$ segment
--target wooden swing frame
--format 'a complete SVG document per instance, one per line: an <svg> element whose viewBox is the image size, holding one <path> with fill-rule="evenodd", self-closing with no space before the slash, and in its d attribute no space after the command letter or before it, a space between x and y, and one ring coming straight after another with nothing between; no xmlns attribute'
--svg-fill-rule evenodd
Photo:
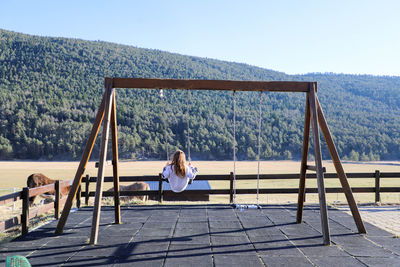
<svg viewBox="0 0 400 267"><path fill-rule="evenodd" d="M55 232L57 235L62 233L72 206L80 185L98 133L103 121L103 129L100 150L97 180L91 233L90 244L97 244L104 176L104 170L106 159L110 125L111 125L112 153L114 189L115 223L121 224L118 164L118 152L116 111L115 88L167 89L206 90L245 91L299 92L306 93L306 103L301 166L300 173L298 201L296 222L301 224L305 195L306 170L316 171L317 180L323 241L324 245L330 245L330 235L322 161L319 128L321 129L346 198L359 233L367 233L361 217L345 172L338 154L317 96L317 82L267 81L238 81L216 80L193 80L159 79L119 78L105 78L105 92L94 122L71 188ZM314 150L315 166L307 166L310 134L310 127L312 127Z"/></svg>

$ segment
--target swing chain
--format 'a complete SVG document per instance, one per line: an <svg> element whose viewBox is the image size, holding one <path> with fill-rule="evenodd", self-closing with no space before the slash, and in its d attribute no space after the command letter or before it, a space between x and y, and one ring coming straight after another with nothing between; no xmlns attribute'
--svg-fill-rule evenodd
<svg viewBox="0 0 400 267"><path fill-rule="evenodd" d="M169 148L168 150L169 144L167 134L167 129L166 114L165 109L164 96L163 89L160 89L159 94L161 99L162 105L162 118L164 129L165 148L166 152L166 158L168 162L169 160Z"/></svg>
<svg viewBox="0 0 400 267"><path fill-rule="evenodd" d="M236 91L233 91L233 163L234 161L233 178L234 182L233 183L233 206L237 209L243 210L244 209L255 209L253 208L261 209L261 206L259 204L259 189L260 172L261 150L261 134L262 112L262 98L264 92L260 91L259 104L258 130L258 149L257 184L257 205L242 205L236 204Z"/></svg>
<svg viewBox="0 0 400 267"><path fill-rule="evenodd" d="M186 100L187 110L187 146L188 158L189 164L191 161L191 157L190 144L191 146L190 139L190 92L187 88L187 96Z"/></svg>
<svg viewBox="0 0 400 267"><path fill-rule="evenodd" d="M234 89L233 94L233 164L234 162L233 171L233 180L234 178L233 188L234 192L233 193L233 204L236 205L236 92Z"/></svg>
<svg viewBox="0 0 400 267"><path fill-rule="evenodd" d="M257 206L259 206L259 189L260 171L261 145L261 132L262 114L262 101L263 91L260 91L259 102L259 109L258 128L258 159L257 178Z"/></svg>

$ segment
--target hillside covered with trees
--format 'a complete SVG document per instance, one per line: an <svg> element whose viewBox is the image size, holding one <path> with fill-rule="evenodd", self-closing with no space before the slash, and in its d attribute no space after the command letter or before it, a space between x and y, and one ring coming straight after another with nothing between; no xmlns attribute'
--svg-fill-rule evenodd
<svg viewBox="0 0 400 267"><path fill-rule="evenodd" d="M340 155L345 158L355 160L398 160L400 155L400 77L334 74L290 75L249 65L183 55L104 42L61 38L40 37L0 30L0 159L58 159L71 160L80 158L104 90L103 85L104 77L253 80L285 80L316 81L320 84L318 94ZM117 116L119 131L119 150L121 159L165 159L161 101L158 90L117 89ZM232 93L216 91L193 91L191 95L190 133L192 158L204 160L228 160L232 158ZM262 159L298 159L301 155L305 95L300 93L263 93L262 141ZM238 159L256 159L258 105L259 93L237 92L237 129ZM165 95L170 151L177 147L186 150L186 92L179 90L166 90ZM327 150L323 147L323 158L329 157ZM95 146L94 155L98 154L99 146Z"/></svg>

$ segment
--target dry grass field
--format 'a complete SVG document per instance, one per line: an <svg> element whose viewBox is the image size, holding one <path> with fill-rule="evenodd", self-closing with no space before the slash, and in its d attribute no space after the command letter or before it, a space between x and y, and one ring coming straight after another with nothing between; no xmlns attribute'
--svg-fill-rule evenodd
<svg viewBox="0 0 400 267"><path fill-rule="evenodd" d="M31 161L2 161L0 164L0 189L8 189L16 187L21 188L26 186L26 179L30 174L40 172L53 179L69 180L73 178L80 162L53 162ZM161 170L166 161L122 161L120 164L120 175L157 175ZM400 162L382 162L350 163L343 164L346 172L373 172L376 170L383 172L400 172ZM276 173L298 173L300 168L300 162L296 161L265 161L261 163L261 173L271 174ZM233 169L233 161L196 161L191 163L198 168L201 174L229 174ZM297 195L292 194L290 195L261 195L259 200L263 203L285 203L297 201ZM260 182L260 187L269 188L275 188L298 187L298 181L294 180L289 180L275 181L265 180ZM257 162L253 161L241 161L236 163L237 170L237 174L257 174ZM350 179L351 186L374 186L374 180L372 179ZM394 194L382 194L382 202L387 202L396 203L400 202L400 194L396 193ZM358 202L374 202L374 194L367 194L355 194L355 197ZM254 203L256 199L256 195L244 195L236 197L238 202ZM339 202L343 202L345 197L341 194L327 194L329 203ZM385 179L381 181L381 186L400 186L400 179ZM237 188L256 188L256 181L242 181L237 183ZM97 170L94 162L89 162L87 166L86 173L92 176L97 176ZM212 188L229 188L228 182L210 181ZM228 203L228 196L212 196L211 201L219 203ZM326 187L333 187L340 186L338 180L334 179L326 179ZM326 161L322 164L327 168L327 172L335 172L333 165L330 161ZM311 194L307 196L307 202L317 202L317 194ZM107 163L106 170L106 175L112 176L112 166ZM306 187L316 187L316 180L309 180ZM0 194L5 194L12 191L1 190ZM111 183L105 185L106 189L111 187Z"/></svg>

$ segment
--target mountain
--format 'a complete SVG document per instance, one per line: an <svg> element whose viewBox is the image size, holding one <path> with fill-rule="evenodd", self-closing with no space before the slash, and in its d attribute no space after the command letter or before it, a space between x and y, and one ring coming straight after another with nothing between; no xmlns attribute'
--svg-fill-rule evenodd
<svg viewBox="0 0 400 267"><path fill-rule="evenodd" d="M381 160L398 159L400 154L399 118L400 104L400 77L314 73L305 75L288 75L284 73L243 64L189 56L104 42L61 38L41 37L0 30L0 159L79 159L89 134L93 120L104 90L103 85L104 77L119 77L197 79L317 81L319 85L318 94L339 152L342 157L355 160ZM162 107L158 90L117 89L117 118L119 130L119 150L121 158L134 159L166 159ZM190 130L192 159L228 160L232 158L232 93L216 91L193 91L190 96ZM270 93L263 93L263 103L261 155L262 159L298 159L301 155L305 95L293 93ZM237 92L237 143L239 159L255 159L257 150L257 124L259 93L251 92ZM171 151L177 148L185 149L187 141L186 92L181 90L165 90L165 106L167 121L167 134ZM328 151L323 147L323 158L329 157ZM94 156L98 154L99 145L94 147Z"/></svg>

